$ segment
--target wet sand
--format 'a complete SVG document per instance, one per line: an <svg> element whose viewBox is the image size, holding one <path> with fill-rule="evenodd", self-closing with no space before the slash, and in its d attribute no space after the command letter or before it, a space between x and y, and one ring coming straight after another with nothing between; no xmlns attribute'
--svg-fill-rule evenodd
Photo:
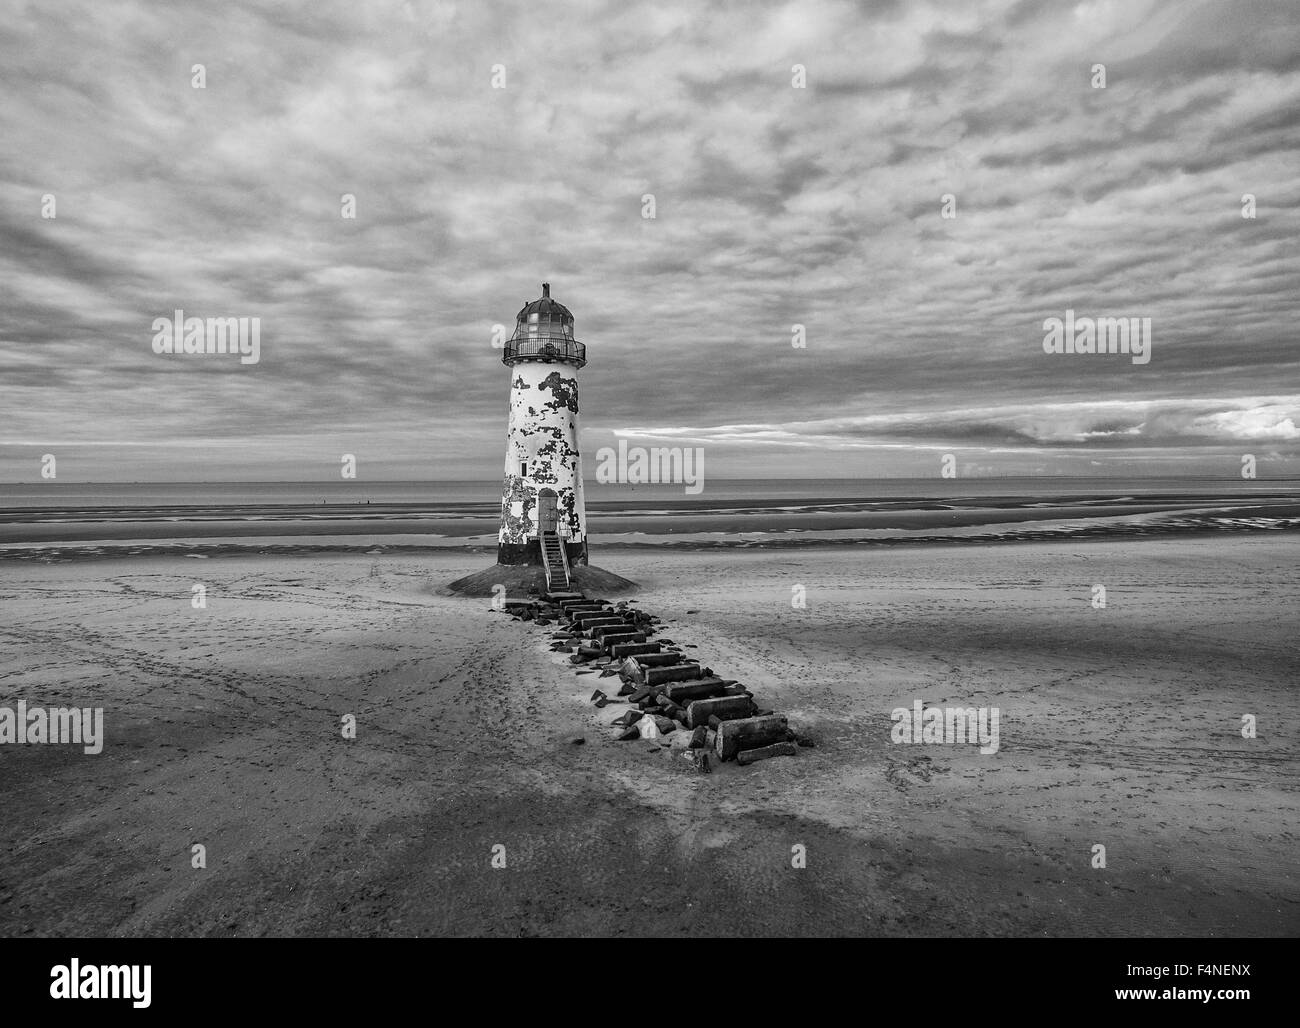
<svg viewBox="0 0 1300 1028"><path fill-rule="evenodd" d="M666 619L664 632L820 740L795 756L705 775L641 743L615 744L604 724L620 711L585 702L601 678L577 675L547 647L549 630L490 613L486 601L439 596L437 587L484 565L482 554L151 557L0 566L0 704L103 706L108 738L102 755L62 746L0 746L6 813L0 824L0 932L6 935L769 934L928 935L1295 935L1300 927L1297 832L1300 573L1290 532L1186 539L743 551L600 550L597 563L642 583L637 603ZM890 743L890 710L914 701L1001 709L1000 751ZM1241 738L1241 715L1258 717L1258 739ZM356 715L357 739L340 738L341 715ZM190 607L194 582L207 586L207 609ZM207 869L191 868L192 845L206 846ZM1094 583L1107 586L1106 609L1090 606ZM790 867L794 845L807 847L807 869ZM1091 867L1094 844L1106 846L1107 868ZM791 608L792 587L806 589L807 609ZM496 845L505 846L506 868L491 867Z"/></svg>

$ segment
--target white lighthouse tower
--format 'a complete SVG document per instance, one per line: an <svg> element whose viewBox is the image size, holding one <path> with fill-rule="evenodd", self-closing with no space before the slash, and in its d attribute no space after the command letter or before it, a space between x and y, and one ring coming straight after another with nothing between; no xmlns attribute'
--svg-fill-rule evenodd
<svg viewBox="0 0 1300 1028"><path fill-rule="evenodd" d="M550 297L549 283L542 283L542 297L525 305L518 314L515 332L507 342L502 359L512 372L498 552L498 565L541 564L547 569L548 583L558 577L567 586L572 566L587 564L587 535L580 450L577 370L586 365L585 346L574 338L574 318L570 310Z"/></svg>

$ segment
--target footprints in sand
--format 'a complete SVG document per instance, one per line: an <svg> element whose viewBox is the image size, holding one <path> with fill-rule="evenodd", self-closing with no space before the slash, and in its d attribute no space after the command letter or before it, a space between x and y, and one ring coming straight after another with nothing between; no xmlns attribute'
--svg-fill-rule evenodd
<svg viewBox="0 0 1300 1028"><path fill-rule="evenodd" d="M934 775L948 773L952 768L936 763L929 755L918 755L902 759L886 757L885 780L901 792L906 792L911 788L919 784L929 784Z"/></svg>

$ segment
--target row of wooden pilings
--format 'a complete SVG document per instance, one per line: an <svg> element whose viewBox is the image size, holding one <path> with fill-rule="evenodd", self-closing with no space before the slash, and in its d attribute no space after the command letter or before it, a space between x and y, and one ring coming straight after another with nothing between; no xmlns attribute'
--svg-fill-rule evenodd
<svg viewBox="0 0 1300 1028"><path fill-rule="evenodd" d="M798 745L813 746L813 740L791 731L786 718L760 706L743 683L714 675L713 670L683 652L673 640L659 637L660 619L634 606L635 601L612 602L575 592L549 592L536 599L505 602L505 610L516 619L554 627L551 650L568 653L577 673L619 678L620 687L613 698L598 688L590 699L599 707L626 702L630 708L613 722L619 741L647 740L678 753L702 772L710 772L715 759L747 765L770 757L795 755Z"/></svg>

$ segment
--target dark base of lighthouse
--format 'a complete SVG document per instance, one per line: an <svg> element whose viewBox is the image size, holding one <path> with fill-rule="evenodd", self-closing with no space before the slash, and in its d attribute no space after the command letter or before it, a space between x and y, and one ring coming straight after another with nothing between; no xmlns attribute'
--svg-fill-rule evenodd
<svg viewBox="0 0 1300 1028"><path fill-rule="evenodd" d="M501 543L498 547L497 564L504 565L543 564L539 541L533 539L522 545ZM571 567L587 564L588 558L587 542L584 540L580 542L568 542L564 543L569 563Z"/></svg>
<svg viewBox="0 0 1300 1028"><path fill-rule="evenodd" d="M538 564L523 563L507 565L498 564L449 583L446 588L448 592L462 596L491 597L501 594L500 586L505 589L505 598L524 598L543 595L547 589L544 569ZM638 584L599 567L584 564L571 567L571 589L595 598L610 598L629 595L639 588Z"/></svg>

